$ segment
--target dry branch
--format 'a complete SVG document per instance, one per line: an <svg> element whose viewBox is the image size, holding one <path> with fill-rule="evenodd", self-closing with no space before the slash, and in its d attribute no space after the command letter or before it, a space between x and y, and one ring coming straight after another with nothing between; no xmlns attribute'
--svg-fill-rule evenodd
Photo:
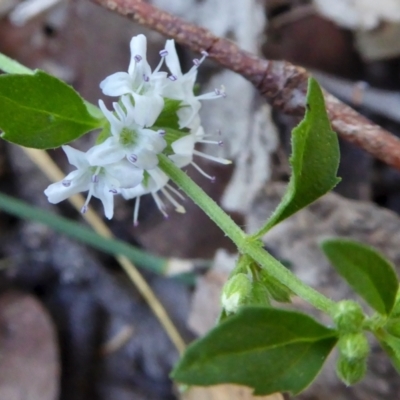
<svg viewBox="0 0 400 400"><path fill-rule="evenodd" d="M227 39L217 37L206 29L187 22L182 19L161 10L141 0L92 0L92 1L150 28L197 52L205 50L209 53L210 57L223 66L240 74L254 84L260 92L272 106L288 114L301 116L304 112L308 74L306 70L283 61L264 60L246 52ZM400 170L400 139L369 120L330 94L325 93L326 104L333 128L342 138L360 147L378 159Z"/></svg>

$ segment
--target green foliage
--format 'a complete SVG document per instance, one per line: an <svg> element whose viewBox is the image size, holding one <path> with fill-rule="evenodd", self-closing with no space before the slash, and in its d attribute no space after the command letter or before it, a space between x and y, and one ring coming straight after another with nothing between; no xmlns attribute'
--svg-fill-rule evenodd
<svg viewBox="0 0 400 400"><path fill-rule="evenodd" d="M0 127L3 131L2 138L16 144L29 147L45 149L58 147L69 142L94 129L101 127L103 120L95 118L90 114L83 100L74 89L63 82L41 71L37 71L33 74L0 75Z"/></svg>
<svg viewBox="0 0 400 400"><path fill-rule="evenodd" d="M337 303L335 309L332 314L332 317L340 333L356 333L362 331L362 325L365 320L365 316L363 311L360 305L354 301L350 300L344 300Z"/></svg>
<svg viewBox="0 0 400 400"><path fill-rule="evenodd" d="M375 250L358 242L347 239L333 239L324 241L321 245L323 251L337 271L347 282L353 289L357 293L373 308L381 314L390 314L395 302L399 284L396 274L391 264L385 257Z"/></svg>
<svg viewBox="0 0 400 400"><path fill-rule="evenodd" d="M276 279L269 274L267 272L265 269L262 269L260 273L261 279L263 283L271 298L278 302L286 303L290 303L291 299L292 291Z"/></svg>
<svg viewBox="0 0 400 400"><path fill-rule="evenodd" d="M337 172L340 158L338 141L336 133L331 130L330 123L325 109L324 98L321 90L318 84L314 79L310 78L309 82L307 100L307 109L304 119L292 132L292 155L290 160L292 168L292 175L285 194L280 204L264 226L253 236L260 237L277 224L313 202L334 188L340 180L337 176Z"/></svg>
<svg viewBox="0 0 400 400"><path fill-rule="evenodd" d="M226 319L204 337L189 346L183 357L172 373L172 377L180 383L206 386L223 383L233 383L245 385L252 387L256 395L270 394L279 391L288 391L294 394L298 393L307 387L313 380L321 369L326 358L337 341L336 332L321 325L309 317L300 313L262 307L244 307L235 315Z"/></svg>
<svg viewBox="0 0 400 400"><path fill-rule="evenodd" d="M362 380L366 373L367 363L366 359L357 360L349 360L344 357L340 355L338 358L336 366L336 372L339 378L348 386L352 385Z"/></svg>
<svg viewBox="0 0 400 400"><path fill-rule="evenodd" d="M11 59L3 54L0 53L0 70L4 71L5 73L16 74L33 74L33 71L23 65L12 59Z"/></svg>
<svg viewBox="0 0 400 400"><path fill-rule="evenodd" d="M154 125L161 128L166 128L166 127L178 130L179 128L179 120L177 112L181 107L181 101L167 98L164 98L164 107L159 116L155 122Z"/></svg>
<svg viewBox="0 0 400 400"><path fill-rule="evenodd" d="M254 281L252 284L250 293L246 302L247 305L251 305L270 306L270 295L267 289L263 283L259 281Z"/></svg>
<svg viewBox="0 0 400 400"><path fill-rule="evenodd" d="M396 369L399 374L400 372L400 338L394 336L382 330L376 334L377 339L382 347L388 355L393 365Z"/></svg>

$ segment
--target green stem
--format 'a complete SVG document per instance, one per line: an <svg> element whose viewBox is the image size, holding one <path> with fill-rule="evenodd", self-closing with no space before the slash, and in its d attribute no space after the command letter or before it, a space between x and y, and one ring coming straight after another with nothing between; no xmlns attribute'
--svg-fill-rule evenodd
<svg viewBox="0 0 400 400"><path fill-rule="evenodd" d="M219 226L222 231L226 233L237 246L240 252L246 241L247 236L225 212L197 185L180 169L175 166L165 155L159 155L159 166L202 210Z"/></svg>
<svg viewBox="0 0 400 400"><path fill-rule="evenodd" d="M316 308L330 315L335 303L320 293L305 284L265 250L262 247L261 243L246 235L226 213L198 186L180 169L173 164L165 155L159 155L159 165L162 170L203 210L221 229L235 244L241 254L247 254L264 268L275 278L290 289L294 293L311 304Z"/></svg>

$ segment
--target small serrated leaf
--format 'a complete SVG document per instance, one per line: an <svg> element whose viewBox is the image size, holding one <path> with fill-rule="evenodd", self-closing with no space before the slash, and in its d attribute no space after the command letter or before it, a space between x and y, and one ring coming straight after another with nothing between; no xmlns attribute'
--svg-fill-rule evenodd
<svg viewBox="0 0 400 400"><path fill-rule="evenodd" d="M398 279L392 265L384 256L374 249L358 242L347 239L330 239L321 243L321 248L336 270L347 282L353 289L358 294L373 308L379 313L389 315L395 303L397 291L399 286Z"/></svg>
<svg viewBox="0 0 400 400"><path fill-rule="evenodd" d="M340 180L337 176L340 157L337 134L331 130L330 122L326 112L323 94L318 84L314 79L310 77L307 98L307 110L304 118L298 126L292 131L292 155L290 160L292 168L292 175L285 194L280 203L265 225L253 236L257 238L261 237L270 229L277 224L313 202L334 188Z"/></svg>
<svg viewBox="0 0 400 400"><path fill-rule="evenodd" d="M223 383L234 383L253 387L255 395L269 394L280 391L287 391L296 394L306 388L314 379L322 367L325 360L337 341L336 332L321 325L307 315L295 312L263 307L244 307L235 315L225 320L204 337L189 346L183 357L172 373L172 377L179 382L194 385L206 386Z"/></svg>
<svg viewBox="0 0 400 400"><path fill-rule="evenodd" d="M0 75L0 127L3 131L2 138L16 144L28 147L46 149L58 147L75 139L87 132L102 126L105 120L92 117L83 100L75 90L60 80L41 71L37 71L33 74Z"/></svg>

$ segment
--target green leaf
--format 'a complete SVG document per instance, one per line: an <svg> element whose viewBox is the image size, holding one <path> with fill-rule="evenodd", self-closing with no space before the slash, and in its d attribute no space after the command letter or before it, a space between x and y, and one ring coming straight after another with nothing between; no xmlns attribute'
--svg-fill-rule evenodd
<svg viewBox="0 0 400 400"><path fill-rule="evenodd" d="M389 315L394 305L399 284L396 274L390 262L381 254L374 249L365 245L349 239L331 239L324 241L321 245L322 249L336 270L347 282L353 289L357 293L373 308L379 313Z"/></svg>
<svg viewBox="0 0 400 400"><path fill-rule="evenodd" d="M399 374L400 372L400 338L395 337L384 331L380 331L376 336L381 346L388 355L393 365Z"/></svg>
<svg viewBox="0 0 400 400"><path fill-rule="evenodd" d="M164 98L164 107L156 121L155 121L154 125L163 128L167 128L179 129L179 120L177 112L181 107L182 100L177 100L166 98Z"/></svg>
<svg viewBox="0 0 400 400"><path fill-rule="evenodd" d="M313 202L334 188L340 180L337 176L340 157L338 141L336 133L332 131L325 107L323 94L318 84L314 79L310 77L308 89L306 114L302 122L292 131L292 155L290 161L292 168L292 175L285 194L280 203L265 225L253 237L258 238L262 236L270 229L277 224Z"/></svg>
<svg viewBox="0 0 400 400"><path fill-rule="evenodd" d="M45 149L58 147L75 139L87 132L100 127L104 123L104 119L96 119L89 113L83 100L75 90L63 82L41 71L37 71L32 75L0 75L0 127L4 132L1 138L26 147Z"/></svg>
<svg viewBox="0 0 400 400"><path fill-rule="evenodd" d="M0 70L1 70L7 73L14 74L33 74L32 70L28 68L14 60L1 53L0 54Z"/></svg>
<svg viewBox="0 0 400 400"><path fill-rule="evenodd" d="M276 309L261 307L245 307L235 315L226 319L204 337L190 345L180 361L172 373L173 379L185 384L206 386L223 383L234 383L253 387L255 395L262 395L282 391L288 391L294 394L298 393L307 387L313 380L321 369L325 360L337 341L336 332L326 328L304 314Z"/></svg>

